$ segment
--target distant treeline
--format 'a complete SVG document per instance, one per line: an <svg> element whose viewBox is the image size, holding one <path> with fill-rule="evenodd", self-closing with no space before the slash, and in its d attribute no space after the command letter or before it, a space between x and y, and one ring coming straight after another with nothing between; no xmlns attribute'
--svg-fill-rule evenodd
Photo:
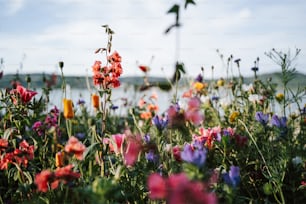
<svg viewBox="0 0 306 204"><path fill-rule="evenodd" d="M12 83L17 81L25 86L29 83L32 88L42 88L47 86L51 86L54 88L61 88L62 81L62 77L59 75L46 74L42 73L36 73L34 74L4 74L0 80L0 88L8 88L12 87ZM75 88L86 88L88 83L92 87L92 81L91 77L79 76L65 76L66 83L70 85L70 87ZM121 77L120 80L122 84L126 84L131 85L140 86L144 85L144 78L140 76L133 77ZM294 80L290 81L290 87L306 87L306 74L297 73ZM272 82L281 85L281 73L273 73L269 74L258 75L258 79L263 80L272 80ZM148 83L155 84L166 85L170 82L168 79L161 77L148 77ZM194 79L190 77L186 77L181 80L181 84L187 84ZM254 82L254 77L244 77L244 83L248 84ZM204 81L211 82L211 80L207 79Z"/></svg>

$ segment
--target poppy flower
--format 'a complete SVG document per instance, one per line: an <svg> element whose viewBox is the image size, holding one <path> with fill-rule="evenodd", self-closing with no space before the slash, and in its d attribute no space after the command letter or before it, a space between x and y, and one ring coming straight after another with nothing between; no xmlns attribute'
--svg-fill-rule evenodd
<svg viewBox="0 0 306 204"><path fill-rule="evenodd" d="M141 143L140 138L132 136L129 136L127 139L127 144L124 150L124 154L123 155L124 157L124 161L127 166L133 166L136 161L137 160L142 147Z"/></svg>
<svg viewBox="0 0 306 204"><path fill-rule="evenodd" d="M74 117L73 105L72 100L68 99L63 99L64 109L64 116L66 119L70 119Z"/></svg>
<svg viewBox="0 0 306 204"><path fill-rule="evenodd" d="M38 191L45 192L47 192L49 188L48 187L49 180L53 177L53 173L49 170L43 170L43 171L37 174L36 173L35 180L35 184L37 185Z"/></svg>
<svg viewBox="0 0 306 204"><path fill-rule="evenodd" d="M167 192L166 182L159 174L155 173L153 174L151 174L148 178L148 187L150 191L149 194L150 199L162 199L166 198Z"/></svg>
<svg viewBox="0 0 306 204"><path fill-rule="evenodd" d="M65 146L65 150L67 153L71 153L75 155L75 156L78 160L82 160L83 158L83 154L86 148L85 145L80 142L76 137L72 136L71 136L68 141L66 145Z"/></svg>

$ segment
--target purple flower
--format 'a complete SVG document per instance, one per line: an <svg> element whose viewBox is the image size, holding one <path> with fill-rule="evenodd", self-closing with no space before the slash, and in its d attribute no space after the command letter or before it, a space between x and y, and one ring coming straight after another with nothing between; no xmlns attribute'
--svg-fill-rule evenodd
<svg viewBox="0 0 306 204"><path fill-rule="evenodd" d="M223 178L226 184L230 185L234 187L235 187L239 184L240 180L240 168L237 166L231 166L229 172L223 174Z"/></svg>
<svg viewBox="0 0 306 204"><path fill-rule="evenodd" d="M113 105L112 104L110 108L113 110L115 110L119 108L119 106Z"/></svg>
<svg viewBox="0 0 306 204"><path fill-rule="evenodd" d="M77 105L84 105L85 104L85 100L83 99L79 99L77 103Z"/></svg>
<svg viewBox="0 0 306 204"><path fill-rule="evenodd" d="M157 127L157 129L161 131L167 126L168 122L168 117L163 117L163 118L158 116L157 114L156 116L154 116L152 120L153 124Z"/></svg>
<svg viewBox="0 0 306 204"><path fill-rule="evenodd" d="M158 154L157 156L153 150L150 150L147 154L146 152L146 156L145 156L148 161L153 162L154 162L154 163L158 161Z"/></svg>
<svg viewBox="0 0 306 204"><path fill-rule="evenodd" d="M219 97L217 96L212 96L211 100L214 101L218 101L219 99Z"/></svg>
<svg viewBox="0 0 306 204"><path fill-rule="evenodd" d="M203 82L203 78L201 74L199 74L195 79L196 82Z"/></svg>
<svg viewBox="0 0 306 204"><path fill-rule="evenodd" d="M255 117L255 119L263 125L265 126L268 122L269 120L269 114L265 114L262 112L256 112Z"/></svg>
<svg viewBox="0 0 306 204"><path fill-rule="evenodd" d="M79 132L81 133L76 133L75 136L76 137L80 140L83 140L85 138L86 134L84 133L83 133Z"/></svg>
<svg viewBox="0 0 306 204"><path fill-rule="evenodd" d="M181 152L181 156L182 160L186 162L191 163L199 167L203 166L205 162L206 158L206 149L193 149L193 148L190 144L186 144L183 151Z"/></svg>
<svg viewBox="0 0 306 204"><path fill-rule="evenodd" d="M278 117L277 115L273 115L272 118L271 122L272 126L275 126L279 128L286 128L287 126L287 118L285 117Z"/></svg>
<svg viewBox="0 0 306 204"><path fill-rule="evenodd" d="M41 136L43 133L43 123L40 121L38 121L34 123L32 127L33 130L36 131L39 136Z"/></svg>
<svg viewBox="0 0 306 204"><path fill-rule="evenodd" d="M144 141L147 143L151 142L150 141L150 136L151 135L148 134L144 135Z"/></svg>

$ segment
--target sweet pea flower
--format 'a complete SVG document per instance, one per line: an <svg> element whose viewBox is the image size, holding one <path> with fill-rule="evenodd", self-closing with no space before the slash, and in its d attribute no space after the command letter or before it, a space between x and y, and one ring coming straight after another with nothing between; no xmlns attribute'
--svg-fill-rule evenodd
<svg viewBox="0 0 306 204"><path fill-rule="evenodd" d="M286 128L287 126L287 118L285 117L278 117L277 115L273 115L272 118L271 122L272 126L275 126L279 128Z"/></svg>
<svg viewBox="0 0 306 204"><path fill-rule="evenodd" d="M203 166L205 162L206 158L206 154L207 152L204 148L202 149L196 149L189 144L186 144L184 147L183 151L181 153L181 159L186 162L191 163L199 167Z"/></svg>
<svg viewBox="0 0 306 204"><path fill-rule="evenodd" d="M231 166L229 171L228 173L224 173L223 176L223 180L224 178L225 183L227 183L227 184L232 186L235 187L239 184L240 180L240 168L237 166Z"/></svg>

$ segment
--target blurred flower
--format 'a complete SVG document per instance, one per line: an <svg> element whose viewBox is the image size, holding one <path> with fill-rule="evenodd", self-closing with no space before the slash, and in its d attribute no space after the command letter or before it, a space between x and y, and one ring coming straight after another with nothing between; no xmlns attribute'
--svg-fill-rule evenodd
<svg viewBox="0 0 306 204"><path fill-rule="evenodd" d="M145 111L147 112L143 112L140 114L140 118L146 120L148 120L152 118L152 113L149 111Z"/></svg>
<svg viewBox="0 0 306 204"><path fill-rule="evenodd" d="M185 98L191 98L193 93L192 89L189 90L183 93L182 97Z"/></svg>
<svg viewBox="0 0 306 204"><path fill-rule="evenodd" d="M159 108L158 105L152 104L148 104L147 109L148 111L153 112L158 112Z"/></svg>
<svg viewBox="0 0 306 204"><path fill-rule="evenodd" d="M280 119L277 115L273 115L271 121L272 126L275 126L279 128L286 128L287 126L287 118L285 117L280 117Z"/></svg>
<svg viewBox="0 0 306 204"><path fill-rule="evenodd" d="M124 152L123 157L124 155L124 161L125 165L129 166L133 166L134 164L137 160L142 148L141 139L137 136L129 136L127 137L126 138L127 144L125 148L124 147Z"/></svg>
<svg viewBox="0 0 306 204"><path fill-rule="evenodd" d="M152 174L148 177L147 182L148 187L149 191L149 195L150 199L165 199L167 194L167 191L166 180L162 178L159 174L155 173L153 174Z"/></svg>
<svg viewBox="0 0 306 204"><path fill-rule="evenodd" d="M201 82L202 84L203 80L203 77L200 73L195 79L196 82Z"/></svg>
<svg viewBox="0 0 306 204"><path fill-rule="evenodd" d="M7 148L8 146L8 140L0 138L0 155L1 153L1 152Z"/></svg>
<svg viewBox="0 0 306 204"><path fill-rule="evenodd" d="M77 103L77 105L84 105L85 104L85 100L83 99L79 99Z"/></svg>
<svg viewBox="0 0 306 204"><path fill-rule="evenodd" d="M181 154L181 150L179 146L174 146L172 149L172 151L174 158L177 162L181 162L182 161Z"/></svg>
<svg viewBox="0 0 306 204"><path fill-rule="evenodd" d="M195 165L199 167L203 166L204 162L205 164L206 156L206 150L204 149L197 149L193 148L190 144L186 144L184 147L183 151L181 152L181 156L182 160Z"/></svg>
<svg viewBox="0 0 306 204"><path fill-rule="evenodd" d="M283 101L284 99L284 94L283 93L280 93L276 94L275 98L279 103Z"/></svg>
<svg viewBox="0 0 306 204"><path fill-rule="evenodd" d="M201 82L195 82L193 85L194 89L199 92L204 88L205 88L204 84Z"/></svg>
<svg viewBox="0 0 306 204"><path fill-rule="evenodd" d="M99 95L95 94L92 94L91 98L92 100L92 105L95 109L99 109L100 105L100 99Z"/></svg>
<svg viewBox="0 0 306 204"><path fill-rule="evenodd" d="M73 105L72 100L68 99L63 99L64 109L64 116L66 119L70 119L74 117Z"/></svg>
<svg viewBox="0 0 306 204"><path fill-rule="evenodd" d="M48 186L49 181L53 178L53 173L49 170L43 170L43 171L37 174L36 173L35 179L35 183L38 189L38 191L43 192L47 192L49 188L49 184Z"/></svg>
<svg viewBox="0 0 306 204"><path fill-rule="evenodd" d="M43 123L40 121L38 121L34 123L32 127L32 129L39 135L37 136L42 136L44 131L43 128Z"/></svg>
<svg viewBox="0 0 306 204"><path fill-rule="evenodd" d="M261 103L261 101L265 98L263 96L256 94L250 94L248 98L249 101L255 103Z"/></svg>
<svg viewBox="0 0 306 204"><path fill-rule="evenodd" d="M247 143L248 142L248 138L245 136L243 136L236 134L235 133L234 138L236 143L238 147L244 147Z"/></svg>
<svg viewBox="0 0 306 204"><path fill-rule="evenodd" d="M158 174L154 173L149 176L147 181L148 185L150 199L165 199L167 204L181 204L185 203L200 204L206 203L213 204L217 203L217 199L215 194L206 192L206 188L204 184L200 182L194 182L189 180L185 173L173 174L168 177L170 178L164 178Z"/></svg>
<svg viewBox="0 0 306 204"><path fill-rule="evenodd" d="M155 152L154 150L149 150L145 155L146 159L151 162L155 162L154 163L158 161L158 156Z"/></svg>
<svg viewBox="0 0 306 204"><path fill-rule="evenodd" d="M152 123L156 126L158 130L162 131L167 125L168 123L168 117L161 117L157 115L155 115L152 120Z"/></svg>
<svg viewBox="0 0 306 204"><path fill-rule="evenodd" d="M299 166L298 165L303 163L303 161L301 157L297 156L293 158L292 157L292 162L295 166Z"/></svg>
<svg viewBox="0 0 306 204"><path fill-rule="evenodd" d="M72 136L71 136L68 141L66 145L65 146L65 150L67 153L71 153L75 155L75 156L78 160L82 160L83 158L83 154L86 149L85 145L80 142L76 137Z"/></svg>
<svg viewBox="0 0 306 204"><path fill-rule="evenodd" d="M240 180L240 168L237 166L231 166L229 172L223 174L223 178L226 184L230 185L234 187L235 187L239 184Z"/></svg>
<svg viewBox="0 0 306 204"><path fill-rule="evenodd" d="M225 82L226 81L222 78L220 78L217 82L217 86L220 87L224 86Z"/></svg>
<svg viewBox="0 0 306 204"><path fill-rule="evenodd" d="M118 154L122 152L122 146L125 136L125 134L114 134L113 136L112 134L112 139L114 142L114 150L116 154Z"/></svg>
<svg viewBox="0 0 306 204"><path fill-rule="evenodd" d="M140 65L138 66L141 71L145 73L149 72L150 71L150 67L148 66L142 65Z"/></svg>
<svg viewBox="0 0 306 204"><path fill-rule="evenodd" d="M108 59L110 63L120 63L122 59L118 52L116 51L114 51L109 57L108 55Z"/></svg>
<svg viewBox="0 0 306 204"><path fill-rule="evenodd" d="M265 126L268 122L269 120L269 114L265 114L262 112L256 112L255 117L255 119L263 125Z"/></svg>
<svg viewBox="0 0 306 204"><path fill-rule="evenodd" d="M86 134L82 132L79 132L75 134L75 137L80 140L84 140L86 136Z"/></svg>
<svg viewBox="0 0 306 204"><path fill-rule="evenodd" d="M204 119L204 115L203 114L200 110L201 100L200 102L199 98L193 97L195 98L191 98L188 102L188 106L186 111L185 112L185 116L186 120L190 121L191 122L195 125L197 125L201 124Z"/></svg>
<svg viewBox="0 0 306 204"><path fill-rule="evenodd" d="M229 121L230 123L234 123L240 114L238 111L235 111L231 113L229 117Z"/></svg>
<svg viewBox="0 0 306 204"><path fill-rule="evenodd" d="M57 152L55 156L55 166L58 167L63 167L64 165L64 161L65 153L63 152Z"/></svg>

